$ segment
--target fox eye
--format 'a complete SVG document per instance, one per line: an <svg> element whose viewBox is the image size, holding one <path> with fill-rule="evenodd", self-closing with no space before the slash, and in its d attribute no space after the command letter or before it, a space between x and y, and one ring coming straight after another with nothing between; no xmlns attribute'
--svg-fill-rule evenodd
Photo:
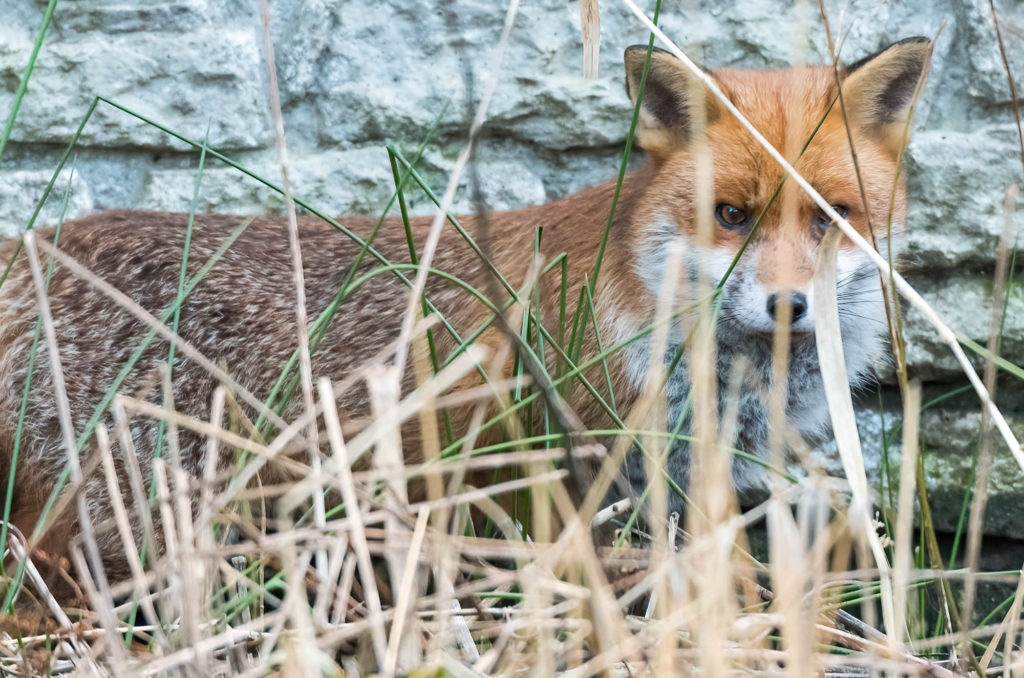
<svg viewBox="0 0 1024 678"><path fill-rule="evenodd" d="M832 221L830 217L822 211L819 210L815 219L815 227L820 233L824 233L829 227ZM841 205L833 205L831 206L841 217L846 218L848 213L848 207Z"/></svg>
<svg viewBox="0 0 1024 678"><path fill-rule="evenodd" d="M747 212L732 205L721 203L715 207L715 215L717 220L721 226L729 230L738 230L744 228L749 225L750 218Z"/></svg>

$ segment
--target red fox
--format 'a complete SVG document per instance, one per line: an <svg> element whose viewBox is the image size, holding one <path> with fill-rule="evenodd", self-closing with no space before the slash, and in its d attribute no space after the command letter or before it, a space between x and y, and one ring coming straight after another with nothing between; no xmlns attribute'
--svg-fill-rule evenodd
<svg viewBox="0 0 1024 678"><path fill-rule="evenodd" d="M721 281L750 236L749 243L726 281L716 336L720 393L725 393L732 361L743 356L751 367L740 400L737 448L765 458L769 428L766 400L777 308L789 301L792 317L787 423L809 439L820 438L829 427L813 336L812 265L817 245L830 222L720 104L668 52L653 51L638 121L637 139L651 163L624 178L594 298L597 326L607 347L633 337L652 321L671 241L682 237L689 265ZM770 72L719 70L711 76L741 111L861 233L883 239L888 223L898 232L906 220L905 190L897 170L913 93L926 68L931 42L909 37L838 72L827 66ZM178 333L256 397L266 399L296 346L295 294L286 222L278 216L254 219L189 296L181 311ZM186 238L187 215L114 210L63 224L58 247L157 316L175 301ZM76 435L80 434L147 332L147 326L58 264L47 291ZM538 226L543 259L568 255L567 314L575 313L577 292L595 268L616 186L613 180L548 204L489 215L490 259L508 281L524 281L533 259ZM397 338L409 290L394 274L378 274L348 294L313 354L312 373L340 382ZM16 239L0 247L3 262L15 261L0 291L0 478L6 491L38 314L32 273ZM12 522L26 532L35 527L51 489L67 463L48 356L42 347L37 354L15 472ZM886 322L880 278L867 259L848 242L840 249L838 299L848 374L855 385L865 382L885 353ZM301 217L299 230L309 318L316 318L334 299L361 246L318 219ZM492 313L463 288L431 275L426 295L454 330L465 338ZM192 360L179 357L172 368L175 409L201 419L208 418L216 378ZM610 383L622 413L636 402L650 360L650 342L636 341L609 358ZM124 549L109 518L109 499L102 471L85 462L84 491L103 556L116 571ZM487 290L489 271L454 229L446 229L433 264L480 290ZM189 243L188 276L195 275L244 220L238 216L198 215ZM160 402L161 367L168 355L166 343L156 341L144 352L119 387L120 392ZM144 477L151 474L159 427L154 420L136 416L130 424L135 453ZM372 246L392 262L409 262L409 246L400 219L388 219ZM691 387L685 359L667 376L668 430L674 430ZM698 200L694 145L698 132L710 147L713 201ZM360 385L338 394L339 410L347 422L366 422L368 397ZM78 527L71 509L56 517L43 547L60 554ZM181 435L181 463L194 478L202 477L205 438ZM568 403L587 426L608 428L593 396L578 388ZM627 91L636 102L648 48L636 45L625 51ZM764 482L759 465L736 458L733 477L741 495ZM679 442L670 449L666 469L681 487L687 486L688 446ZM638 490L647 481L635 454L625 466L626 485ZM437 351L442 360L459 346L451 333L436 329ZM372 220L358 217L341 221L363 237L373 229ZM417 246L422 247L430 219L415 218L411 227ZM711 244L696 239L700 218L714 226ZM593 331L584 337L583 358L599 353ZM556 318L558 303L542 293L545 318ZM303 410L297 397L281 414L289 422ZM417 454L416 430L402 436L410 457ZM666 352L669 361L679 347L681 333L674 332ZM117 472L127 474L126 450L116 451ZM472 234L480 221L473 215L459 218ZM56 229L45 228L35 236L52 242ZM499 332L491 329L479 341L495 342ZM360 273L380 266L367 256ZM82 459L95 456L86 444Z"/></svg>

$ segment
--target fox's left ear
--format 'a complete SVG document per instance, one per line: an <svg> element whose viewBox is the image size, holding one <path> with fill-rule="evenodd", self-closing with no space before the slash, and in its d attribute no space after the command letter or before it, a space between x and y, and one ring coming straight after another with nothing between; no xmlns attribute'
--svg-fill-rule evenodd
<svg viewBox="0 0 1024 678"><path fill-rule="evenodd" d="M914 96L920 81L926 76L933 44L928 37L911 37L899 41L879 52L846 67L842 87L846 113L851 123L860 127L879 139L891 152L897 154L904 139L904 130Z"/></svg>

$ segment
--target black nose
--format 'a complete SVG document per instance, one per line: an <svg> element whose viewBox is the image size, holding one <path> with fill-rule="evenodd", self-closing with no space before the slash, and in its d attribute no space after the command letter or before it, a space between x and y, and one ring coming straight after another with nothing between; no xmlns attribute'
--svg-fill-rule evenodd
<svg viewBox="0 0 1024 678"><path fill-rule="evenodd" d="M795 323L805 315L807 311L807 300L805 294L798 292L794 292L790 295L792 310L792 322ZM772 320L776 319L776 311L778 305L781 301L778 294L772 293L767 300L767 311Z"/></svg>

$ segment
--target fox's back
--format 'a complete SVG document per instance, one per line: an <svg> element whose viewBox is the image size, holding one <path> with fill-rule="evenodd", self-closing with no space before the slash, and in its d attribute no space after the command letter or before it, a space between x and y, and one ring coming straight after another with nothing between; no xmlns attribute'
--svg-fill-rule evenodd
<svg viewBox="0 0 1024 678"><path fill-rule="evenodd" d="M158 320L174 323L170 313L179 291L183 255L188 251L184 287L189 288L176 323L177 334L262 401L267 399L297 347L295 279L286 218L197 214L190 232L187 214L114 210L65 223L59 233L58 248L130 298ZM397 339L415 272L402 220L390 217L377 229L377 220L359 216L342 221L360 239L372 238L372 250L318 217L300 217L298 222L308 320L312 327L337 300L324 335L313 334L322 350L313 351L313 375L342 379L383 352ZM144 322L58 263L48 283L48 295L76 433L80 436L109 391L160 402L161 367L168 359L168 343L159 337L137 356L150 328ZM605 210L611 187L603 185L587 196L570 198L561 209L530 208L494 216L486 226L494 233L485 256L513 288L521 287L533 260L538 227L547 228L542 259L550 259L555 251L572 250L569 283L579 284L600 239L601 224L587 217L583 231L566 222L584 212ZM479 252L475 251L446 223L432 267L453 277L430 276L426 297L449 327L434 332L440 362L490 315L487 298L496 290L498 304L509 300ZM38 319L34 282L22 250L0 292L0 445L11 448ZM40 474L59 472L66 460L53 432L60 431L45 345L39 344L26 421L39 440L25 442ZM216 377L179 353L173 367L175 409L205 419ZM367 414L365 391L358 383L339 398L343 417L358 418ZM415 218L410 227L417 256L422 253L431 218ZM21 247L13 238L2 245L3 260L8 262ZM52 243L56 230L38 229L36 236ZM462 217L462 226L475 231L474 217ZM496 335L493 328L480 339L486 343ZM284 419L299 405L293 398Z"/></svg>

